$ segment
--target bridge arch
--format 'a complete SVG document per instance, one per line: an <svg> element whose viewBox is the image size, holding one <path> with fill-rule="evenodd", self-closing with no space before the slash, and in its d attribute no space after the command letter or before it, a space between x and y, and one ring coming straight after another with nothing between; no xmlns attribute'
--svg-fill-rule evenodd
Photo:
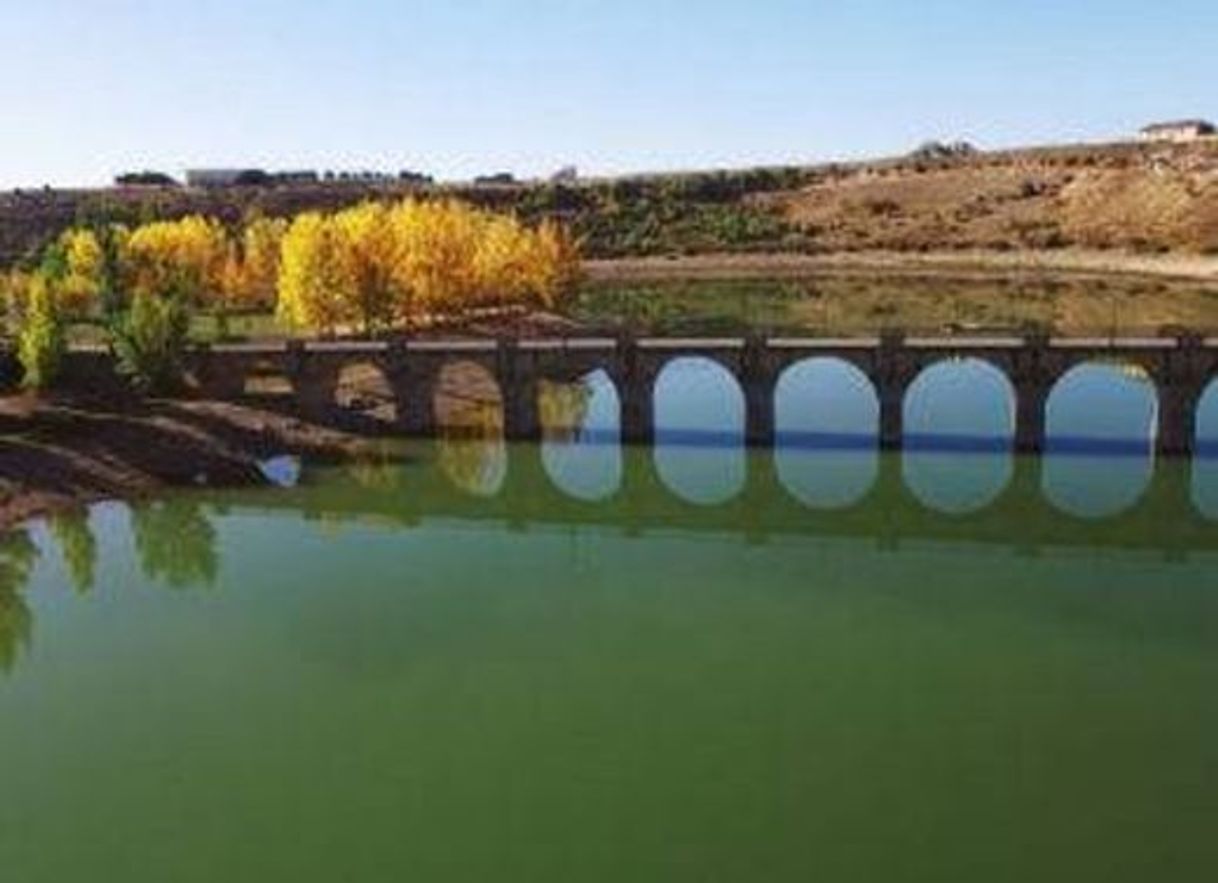
<svg viewBox="0 0 1218 883"><path fill-rule="evenodd" d="M495 378L483 365L468 360L452 360L440 367L432 389L432 404L437 429L436 441L440 466L454 486L475 496L494 496L501 490L507 478L508 456L505 437L503 395Z"/></svg>
<svg viewBox="0 0 1218 883"><path fill-rule="evenodd" d="M543 467L552 484L563 493L575 499L597 501L608 499L620 489L623 476L623 457L621 447L621 401L616 385L606 370L597 368L571 383L540 382L538 392L538 407L542 435L541 452Z"/></svg>
<svg viewBox="0 0 1218 883"><path fill-rule="evenodd" d="M1015 470L1013 452L1016 428L1017 394L1006 372L987 359L971 357L939 359L921 370L907 388L902 405L903 434L902 473L908 490L926 507L947 514L964 514L980 511L994 502L1009 485Z"/></svg>
<svg viewBox="0 0 1218 883"><path fill-rule="evenodd" d="M371 359L346 361L337 371L334 392L334 404L341 414L383 425L394 425L398 420L397 399L392 381L385 369L378 361Z"/></svg>
<svg viewBox="0 0 1218 883"><path fill-rule="evenodd" d="M1218 521L1218 378L1208 384L1201 397L1196 412L1194 455L1192 464L1191 493L1194 506L1206 519Z"/></svg>
<svg viewBox="0 0 1218 883"><path fill-rule="evenodd" d="M655 463L661 482L672 492L685 501L699 505L717 505L733 499L744 489L746 477L745 424L745 397L739 381L720 361L703 356L683 356L667 360L657 374L653 388L654 452Z"/></svg>
<svg viewBox="0 0 1218 883"><path fill-rule="evenodd" d="M1090 361L1081 362L1064 373L1053 386L1046 401L1045 426L1045 447L1042 483L1046 497L1057 509L1082 518L1111 517L1132 507L1145 493L1153 478L1159 406L1157 389L1150 373L1137 362Z"/></svg>
<svg viewBox="0 0 1218 883"><path fill-rule="evenodd" d="M804 505L817 509L844 509L857 503L871 491L879 472L880 402L873 382L855 363L834 357L809 357L790 364L783 369L774 388L775 442L773 454L777 479L787 492Z"/></svg>

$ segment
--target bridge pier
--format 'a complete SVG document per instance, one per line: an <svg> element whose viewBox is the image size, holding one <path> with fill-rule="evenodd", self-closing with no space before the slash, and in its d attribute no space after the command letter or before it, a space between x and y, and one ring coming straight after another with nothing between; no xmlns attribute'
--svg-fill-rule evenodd
<svg viewBox="0 0 1218 883"><path fill-rule="evenodd" d="M1156 375L1159 402L1156 446L1159 454L1167 456L1184 456L1192 453L1196 444L1197 410L1209 378L1203 348L1203 340L1195 336L1180 338L1179 347L1165 359L1162 370Z"/></svg>
<svg viewBox="0 0 1218 883"><path fill-rule="evenodd" d="M302 342L294 341L288 345L286 357L286 373L292 388L298 407L303 415L310 419L324 420L334 413L337 407L336 397L339 377L342 369L330 359L310 357Z"/></svg>
<svg viewBox="0 0 1218 883"><path fill-rule="evenodd" d="M621 437L624 442L631 445L650 446L655 438L653 391L651 373L646 371L639 349L637 340L632 336L623 336L618 342L617 350L619 369L612 378L617 386L620 404Z"/></svg>
<svg viewBox="0 0 1218 883"><path fill-rule="evenodd" d="M749 337L746 341L741 364L741 375L739 379L745 395L745 440L748 447L772 446L775 438L775 388L777 380L766 359L766 343L763 337L757 335Z"/></svg>
<svg viewBox="0 0 1218 883"><path fill-rule="evenodd" d="M538 440L541 436L539 405L540 384L538 376L531 365L524 365L516 340L504 338L499 341L496 353L496 378L503 400L505 437L510 440Z"/></svg>
<svg viewBox="0 0 1218 883"><path fill-rule="evenodd" d="M910 381L917 370L917 365L910 363L903 353L905 342L904 334L898 331L885 331L881 337L876 355L873 380L879 401L879 446L885 450L899 450L903 447L904 428L903 424L905 395Z"/></svg>

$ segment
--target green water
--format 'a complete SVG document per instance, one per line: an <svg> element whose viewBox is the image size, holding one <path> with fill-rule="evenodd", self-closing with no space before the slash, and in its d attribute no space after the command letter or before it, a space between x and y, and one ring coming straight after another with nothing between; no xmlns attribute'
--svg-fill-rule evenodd
<svg viewBox="0 0 1218 883"><path fill-rule="evenodd" d="M537 446L419 444L396 460L316 474L289 490L185 495L135 508L103 504L82 521L32 525L0 546L0 880L16 883L88 881L977 881L1209 881L1218 850L1218 523L1203 511L1216 481L1214 462L1160 464L1137 502L1117 514L1084 518L1055 505L1050 465L997 454L945 454L969 483L1005 474L1006 491L969 516L926 505L927 483L953 484L951 468L918 472L917 458L810 452L775 472L771 453L712 448L656 455L603 445L543 458ZM787 492L800 472L875 475L867 495L829 510ZM742 463L743 484L729 501L697 506L672 491L677 482L712 485L734 475ZM1096 469L1075 458L1073 498L1101 492L1127 469L1119 457Z"/></svg>

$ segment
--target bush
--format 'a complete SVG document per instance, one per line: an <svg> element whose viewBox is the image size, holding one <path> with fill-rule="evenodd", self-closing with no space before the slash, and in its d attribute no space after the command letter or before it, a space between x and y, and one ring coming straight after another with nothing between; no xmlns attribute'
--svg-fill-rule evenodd
<svg viewBox="0 0 1218 883"><path fill-rule="evenodd" d="M121 372L130 377L134 385L142 391L172 391L180 385L182 378L182 359L187 343L189 327L189 314L183 297L176 293L160 296L138 291L128 310L116 318L111 327L112 346Z"/></svg>
<svg viewBox="0 0 1218 883"><path fill-rule="evenodd" d="M25 309L18 334L18 358L23 370L23 385L29 389L42 390L48 388L58 376L66 349L65 329L52 291L44 276L36 273L30 280Z"/></svg>

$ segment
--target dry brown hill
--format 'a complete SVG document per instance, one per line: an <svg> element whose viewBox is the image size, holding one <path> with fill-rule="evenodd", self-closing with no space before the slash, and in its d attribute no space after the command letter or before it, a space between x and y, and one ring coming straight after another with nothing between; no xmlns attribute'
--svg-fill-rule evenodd
<svg viewBox="0 0 1218 883"><path fill-rule="evenodd" d="M852 166L799 190L755 197L756 204L778 212L804 232L817 251L987 249L1061 248L1068 247L1218 254L1218 138L1187 145L1126 144L989 153L930 162L914 159Z"/></svg>

